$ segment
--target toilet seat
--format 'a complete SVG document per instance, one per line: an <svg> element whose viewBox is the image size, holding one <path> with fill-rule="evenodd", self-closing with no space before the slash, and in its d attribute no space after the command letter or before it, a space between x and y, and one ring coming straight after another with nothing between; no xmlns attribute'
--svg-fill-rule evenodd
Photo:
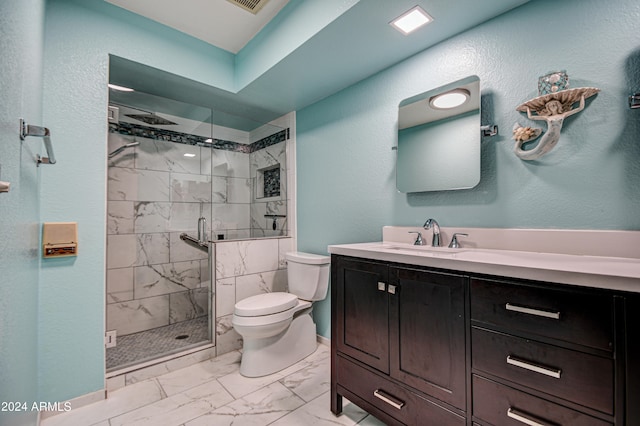
<svg viewBox="0 0 640 426"><path fill-rule="evenodd" d="M296 298L296 305L284 311L266 315L256 316L243 316L233 313L232 322L235 326L250 327L254 327L274 325L283 322L290 322L293 318L295 313L312 307L312 303L308 301L300 300Z"/></svg>
<svg viewBox="0 0 640 426"><path fill-rule="evenodd" d="M234 315L245 317L256 317L274 314L286 311L294 307L298 304L298 298L294 294L282 292L272 292L270 293L265 293L249 297L236 303L234 311Z"/></svg>

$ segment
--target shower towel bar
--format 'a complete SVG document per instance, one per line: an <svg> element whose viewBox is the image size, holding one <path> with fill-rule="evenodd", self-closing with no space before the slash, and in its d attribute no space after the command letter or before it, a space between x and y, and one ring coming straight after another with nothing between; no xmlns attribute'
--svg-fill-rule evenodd
<svg viewBox="0 0 640 426"><path fill-rule="evenodd" d="M23 141L27 136L42 137L48 157L40 157L40 155L37 156L37 165L42 164L55 164L56 162L50 137L50 132L48 128L44 127L29 125L22 119L20 119L20 137Z"/></svg>

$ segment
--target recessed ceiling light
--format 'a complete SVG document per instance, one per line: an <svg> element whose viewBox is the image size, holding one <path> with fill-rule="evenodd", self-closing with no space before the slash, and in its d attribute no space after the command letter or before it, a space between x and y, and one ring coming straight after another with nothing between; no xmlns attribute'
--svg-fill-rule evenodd
<svg viewBox="0 0 640 426"><path fill-rule="evenodd" d="M211 138L209 138L205 140L205 143L212 143L213 141L213 139Z"/></svg>
<svg viewBox="0 0 640 426"><path fill-rule="evenodd" d="M415 30L432 21L434 19L419 6L415 6L415 7L393 20L390 24L405 35L407 35Z"/></svg>
<svg viewBox="0 0 640 426"><path fill-rule="evenodd" d="M189 157L189 158L197 156L195 155L197 154L190 153L186 153L185 152L184 157Z"/></svg>
<svg viewBox="0 0 640 426"><path fill-rule="evenodd" d="M457 107L463 105L470 98L470 94L468 90L464 89L456 89L449 91L433 97L430 99L429 103L433 108L440 109L449 109Z"/></svg>
<svg viewBox="0 0 640 426"><path fill-rule="evenodd" d="M134 89L126 87L113 84L109 83L108 86L110 88L114 90L126 92L130 92L134 91Z"/></svg>

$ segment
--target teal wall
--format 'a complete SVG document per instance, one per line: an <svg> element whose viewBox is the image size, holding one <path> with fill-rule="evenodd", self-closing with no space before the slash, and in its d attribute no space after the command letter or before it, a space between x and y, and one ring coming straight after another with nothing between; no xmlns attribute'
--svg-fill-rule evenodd
<svg viewBox="0 0 640 426"><path fill-rule="evenodd" d="M48 0L46 9L44 71L44 121L50 129L58 163L49 167L41 167L41 218L42 222L71 221L78 222L79 254L77 258L56 259L43 261L40 276L39 331L40 346L39 367L40 398L45 401L60 401L102 389L104 385L104 349L103 342L105 306L104 302L106 211L106 155L108 83L108 63L110 54L148 65L223 89L233 89L233 55L168 28L113 6L101 0Z"/></svg>
<svg viewBox="0 0 640 426"><path fill-rule="evenodd" d="M319 2L300 0L290 0L280 13L244 47L238 53L235 59L236 71L236 89L240 90L271 68L347 10L361 0L325 0Z"/></svg>
<svg viewBox="0 0 640 426"><path fill-rule="evenodd" d="M297 113L298 249L326 254L327 245L381 240L381 226L388 225L420 226L429 216L438 219L441 226L606 229L640 230L640 111L627 108L627 96L631 90L640 91L640 37L635 29L640 15L640 4L635 0L604 2L593 0L536 0L422 52ZM396 144L397 106L403 99L473 74L480 76L483 101L483 124L498 124L501 136L482 140L482 175L480 184L472 190L403 194L395 190L395 154L390 148ZM602 90L581 113L567 119L558 146L548 155L535 162L523 162L512 153L511 129L516 122L532 124L514 109L517 105L537 95L537 77L548 72L566 68L571 80L571 87L594 86ZM316 307L316 317L320 334L330 337L330 307L328 299Z"/></svg>
<svg viewBox="0 0 640 426"><path fill-rule="evenodd" d="M27 402L30 410L32 401L38 401L37 378L38 359L37 332L38 305L39 185L39 171L34 160L35 154L42 152L42 141L38 138L29 138L21 143L19 136L19 118L24 118L29 124L42 125L42 68L44 0L3 0L0 4L0 100L0 180L11 182L11 192L0 194L0 402L16 401ZM24 413L0 411L0 424L8 426L35 424L37 413L29 411Z"/></svg>

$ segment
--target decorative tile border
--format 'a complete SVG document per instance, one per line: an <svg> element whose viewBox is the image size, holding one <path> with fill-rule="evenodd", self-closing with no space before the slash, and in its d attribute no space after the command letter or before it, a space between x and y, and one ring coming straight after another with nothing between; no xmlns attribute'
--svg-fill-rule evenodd
<svg viewBox="0 0 640 426"><path fill-rule="evenodd" d="M289 139L290 135L289 127L248 145L214 138L211 143L205 141L211 138L201 136L151 127L128 123L121 122L119 123L109 123L109 132L142 137L155 140L160 140L183 144L203 146L221 150L244 153L248 154Z"/></svg>

